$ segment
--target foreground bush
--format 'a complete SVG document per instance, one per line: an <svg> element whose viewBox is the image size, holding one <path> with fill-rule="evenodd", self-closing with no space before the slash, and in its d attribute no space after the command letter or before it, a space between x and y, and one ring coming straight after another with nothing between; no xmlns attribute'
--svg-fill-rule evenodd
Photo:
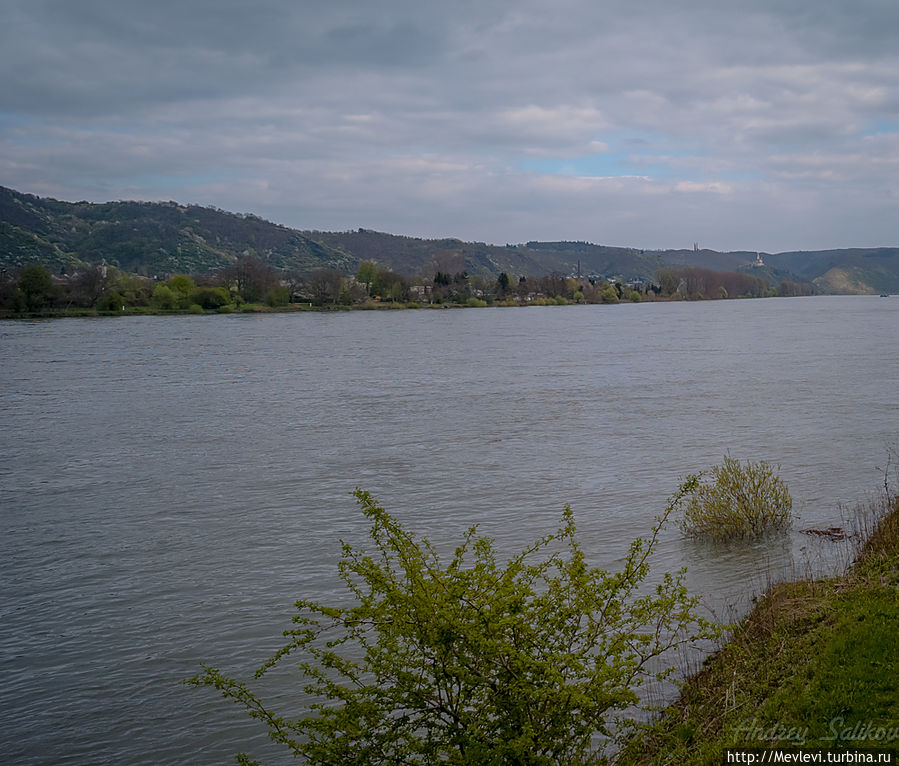
<svg viewBox="0 0 899 766"><path fill-rule="evenodd" d="M711 625L696 617L697 600L687 594L680 575L666 574L653 589L644 587L660 530L678 498L677 494L647 539L636 539L617 574L590 567L577 542L573 513L566 507L559 530L500 565L492 540L470 529L448 564L442 563L429 541L413 537L366 493L357 489L356 499L370 523L374 551L368 555L344 543L339 572L355 603L348 607L332 607L308 600L298 601L294 628L284 633L290 641L256 672L257 678L293 653L306 678L304 691L316 699L308 716L294 720L280 717L245 685L208 666L188 683L214 687L267 726L270 736L313 764L584 764L601 762L596 735L610 737L610 715L640 703L635 690L644 678L669 675L659 657L682 643L711 635ZM252 763L244 754L238 762Z"/></svg>
<svg viewBox="0 0 899 766"><path fill-rule="evenodd" d="M680 490L685 508L681 529L690 536L721 540L759 536L765 533L789 528L793 520L791 496L785 484L779 477L772 466L763 461L755 463L748 461L744 464L730 457L725 457L723 463L711 469L708 482L703 484L703 474L688 477Z"/></svg>

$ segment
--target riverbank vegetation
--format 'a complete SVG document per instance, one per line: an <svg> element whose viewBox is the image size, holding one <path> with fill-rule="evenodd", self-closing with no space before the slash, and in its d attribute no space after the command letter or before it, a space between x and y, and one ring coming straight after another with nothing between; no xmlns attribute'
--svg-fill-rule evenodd
<svg viewBox="0 0 899 766"><path fill-rule="evenodd" d="M617 573L590 568L577 542L573 516L566 508L560 528L501 566L491 541L471 529L447 565L427 540L412 536L364 491L355 495L371 526L372 551L364 552L344 543L339 572L354 602L342 608L301 599L287 644L257 670L258 679L293 655L305 677L304 692L314 700L306 716L291 720L276 713L246 685L209 666L187 683L215 689L266 725L272 739L313 764L474 763L662 765L724 763L727 748L790 747L899 749L899 698L894 687L899 668L899 502L885 479L883 500L857 512L853 533L858 555L842 576L778 584L756 599L756 608L732 629L731 637L683 685L679 699L647 722L638 689L643 680L672 675L669 651L720 635L725 628L698 617L698 600L687 593L681 574L653 578L657 586L645 588L660 529L695 492L699 481L692 476L677 489L647 539L636 540ZM773 472L734 462L732 482L770 491ZM239 763L256 763L242 754Z"/></svg>
<svg viewBox="0 0 899 766"><path fill-rule="evenodd" d="M27 265L14 274L0 274L0 316L64 316L181 313L219 313L309 310L383 309L433 307L538 306L676 300L695 300L806 294L783 283L776 292L760 277L690 268L661 270L658 282L557 275L512 277L504 271L495 279L461 272L437 271L428 276L406 277L366 260L353 275L333 269L318 269L305 273L283 273L250 256L244 256L232 266L213 274L175 274L160 278L141 277L106 265L88 267L72 273L53 274L40 264Z"/></svg>
<svg viewBox="0 0 899 766"><path fill-rule="evenodd" d="M615 762L620 766L725 763L726 748L806 747L833 750L885 749L899 754L899 701L895 681L899 674L899 501L887 488L884 497L860 515L865 519L878 519L872 535L856 530L859 550L854 562L840 577L777 584L760 597L754 610L737 626L732 637L685 685L678 701L647 726L622 750Z"/></svg>

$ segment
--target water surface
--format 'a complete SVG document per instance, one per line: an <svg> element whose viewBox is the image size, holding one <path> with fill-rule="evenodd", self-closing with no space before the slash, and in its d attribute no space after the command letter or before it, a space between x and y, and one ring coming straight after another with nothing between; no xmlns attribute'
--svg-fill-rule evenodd
<svg viewBox="0 0 899 766"><path fill-rule="evenodd" d="M718 463L724 454L779 463L801 517L795 532L779 541L716 550L682 540L673 528L663 538L659 567L689 566L691 583L716 608L742 603L771 576L834 567L846 554L798 530L843 524L844 508L877 491L888 447L898 442L899 302L865 296L740 301L510 309L59 320L0 323L0 588L1 751L15 764L223 763L242 747L266 756L270 751L255 725L210 692L178 686L206 660L245 677L278 645L296 597L340 598L335 572L339 538L363 542L366 529L349 493L357 485L371 491L391 512L448 551L473 522L510 552L555 528L566 502L575 512L584 545L594 563L614 567L634 536L645 533L684 474Z"/></svg>

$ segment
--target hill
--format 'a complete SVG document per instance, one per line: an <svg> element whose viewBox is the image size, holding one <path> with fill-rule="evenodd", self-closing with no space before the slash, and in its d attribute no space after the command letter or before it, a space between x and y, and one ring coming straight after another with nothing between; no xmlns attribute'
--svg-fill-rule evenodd
<svg viewBox="0 0 899 766"><path fill-rule="evenodd" d="M0 186L0 268L11 270L31 262L42 263L54 272L76 270L81 266L105 261L126 271L149 276L171 273L212 273L230 266L243 254L253 255L269 265L284 271L306 271L322 266L351 270L357 265L352 257L309 239L298 232L251 215L240 215L202 206L183 206L173 202L151 203L142 202L70 203L23 194Z"/></svg>
<svg viewBox="0 0 899 766"><path fill-rule="evenodd" d="M899 248L853 249L762 254L763 265L755 252L671 249L651 251L567 241L496 245L453 239L424 239L361 229L346 232L298 231L249 214L235 214L215 208L166 202L69 202L37 197L0 186L0 270L13 271L28 263L41 263L55 273L76 271L88 264L107 263L136 274L155 276L175 273L210 274L231 266L241 255L252 255L282 272L307 273L318 268L332 268L344 273L355 273L360 262L368 260L405 276L463 272L494 278L504 271L512 277L560 274L654 280L660 268L696 267L718 271L739 271L765 278L773 286L785 281L813 284L818 292L869 293L899 292Z"/></svg>

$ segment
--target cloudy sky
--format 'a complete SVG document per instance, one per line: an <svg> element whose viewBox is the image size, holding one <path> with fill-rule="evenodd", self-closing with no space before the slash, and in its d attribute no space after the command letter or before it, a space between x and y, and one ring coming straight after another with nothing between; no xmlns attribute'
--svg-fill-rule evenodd
<svg viewBox="0 0 899 766"><path fill-rule="evenodd" d="M899 244L899 2L893 0L402 0L0 0L0 185L66 200L173 200L253 213L298 228L337 230L362 227L418 236L451 236L494 243L565 239L647 248L700 246L770 251Z"/></svg>

